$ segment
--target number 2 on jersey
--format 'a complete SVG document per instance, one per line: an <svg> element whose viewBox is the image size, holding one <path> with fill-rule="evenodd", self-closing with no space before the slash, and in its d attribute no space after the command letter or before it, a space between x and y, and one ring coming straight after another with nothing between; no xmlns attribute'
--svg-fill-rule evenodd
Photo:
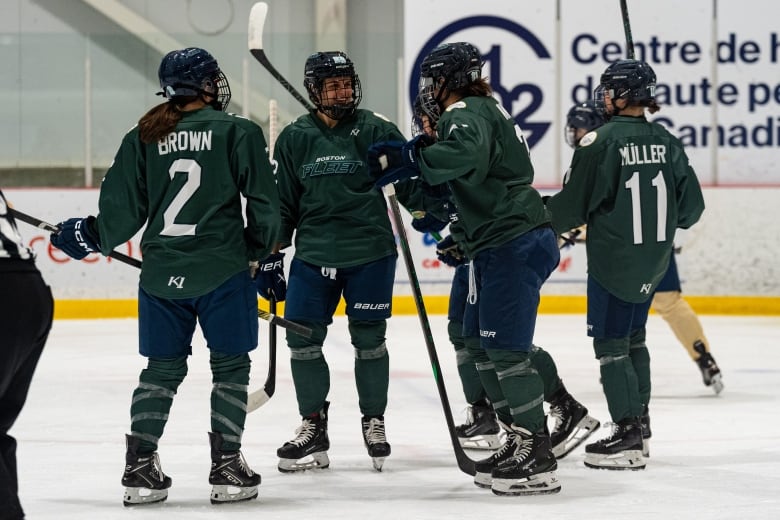
<svg viewBox="0 0 780 520"><path fill-rule="evenodd" d="M159 235L174 236L182 236L195 235L196 229L196 224L178 224L174 223L177 216L186 203L199 187L201 182L201 167L196 160L180 158L174 161L168 171L169 175L172 181L177 172L186 173L186 179L185 183L173 199L170 204L163 213L163 228Z"/></svg>

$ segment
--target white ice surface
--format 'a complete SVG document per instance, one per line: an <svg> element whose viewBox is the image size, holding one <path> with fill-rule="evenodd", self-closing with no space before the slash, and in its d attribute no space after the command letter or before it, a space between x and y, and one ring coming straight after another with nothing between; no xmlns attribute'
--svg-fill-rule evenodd
<svg viewBox="0 0 780 520"><path fill-rule="evenodd" d="M648 328L653 380L651 456L646 471L630 472L585 469L582 446L558 463L562 491L556 495L529 497L499 497L477 487L456 465L421 329L415 316L398 316L389 321L388 343L391 359L390 403L385 417L392 452L382 473L374 471L363 447L352 368L353 356L344 318L336 318L324 350L331 368L330 469L287 476L277 472L275 452L300 423L290 374L287 348L280 333L277 390L271 401L248 417L242 451L263 480L258 501L213 507L209 502L209 404L210 380L207 351L199 334L194 341L188 377L180 388L159 450L164 471L174 479L167 503L124 509L120 482L124 461L124 435L128 429L130 397L145 361L137 353L137 322L133 320L56 321L36 374L26 406L11 433L17 437L21 500L29 519L314 519L444 519L473 520L500 517L547 520L562 519L780 519L780 317L701 317L715 356L723 371L725 389L719 397L702 384L698 370L658 316L651 316ZM603 423L609 420L583 316L540 315L535 341L553 354L567 388ZM443 316L431 316L431 324L455 420L462 423L465 405ZM252 390L263 385L267 368L266 329L261 321L261 347L254 355ZM608 433L602 428L594 437Z"/></svg>

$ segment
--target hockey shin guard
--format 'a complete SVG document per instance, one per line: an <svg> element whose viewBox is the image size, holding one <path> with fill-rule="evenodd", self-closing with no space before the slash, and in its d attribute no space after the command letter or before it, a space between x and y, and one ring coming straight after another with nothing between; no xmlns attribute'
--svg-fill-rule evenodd
<svg viewBox="0 0 780 520"><path fill-rule="evenodd" d="M641 403L646 407L649 403L651 392L651 381L650 358L649 351L645 342L646 332L645 327L632 332L630 340L629 354L638 382L638 390Z"/></svg>
<svg viewBox="0 0 780 520"><path fill-rule="evenodd" d="M244 430L246 415L247 392L251 362L248 354L231 355L211 352L210 361L212 376L211 407L211 431L222 435L222 450L228 452L240 450L242 434Z"/></svg>
<svg viewBox="0 0 780 520"><path fill-rule="evenodd" d="M540 347L534 345L531 350L529 358L533 367L538 373L542 380L544 391L544 399L549 402L554 394L561 389L565 390L559 377L555 363L551 355L546 351Z"/></svg>
<svg viewBox="0 0 780 520"><path fill-rule="evenodd" d="M458 371L464 394L465 400L470 404L480 401L486 398L487 396L478 372L476 366L475 360L470 353L476 349L481 349L478 337L465 337L461 347L455 346L456 358ZM450 335L451 340L453 335Z"/></svg>
<svg viewBox="0 0 780 520"><path fill-rule="evenodd" d="M348 326L355 354L354 373L359 399L359 406L362 414L369 417L383 415L386 408L389 383L389 357L385 342L386 320L369 321L348 319Z"/></svg>
<svg viewBox="0 0 780 520"><path fill-rule="evenodd" d="M138 387L134 390L130 409L131 419L131 435L140 439L138 454L149 454L157 450L158 443L168 419L171 406L177 390L187 373L187 357L169 359L149 358L146 368L141 371Z"/></svg>
<svg viewBox="0 0 780 520"><path fill-rule="evenodd" d="M505 397L509 406L513 424L534 433L544 430L545 418L543 407L544 393L542 380L529 358L530 352L499 350L491 349L486 352L495 365L495 371Z"/></svg>
<svg viewBox="0 0 780 520"><path fill-rule="evenodd" d="M327 332L327 326L322 322L298 321L303 325L312 329L313 333L310 339L291 332L287 331L287 341L291 355L291 369L299 408L299 412L302 417L308 416L322 410L330 388L330 379L329 368L323 355L322 348Z"/></svg>
<svg viewBox="0 0 780 520"><path fill-rule="evenodd" d="M485 350L481 347L478 342L465 342L471 356L475 363L475 367L479 376L481 384L497 415L500 421L507 425L512 424L512 418L508 402L505 398L495 370L494 363L489 358Z"/></svg>
<svg viewBox="0 0 780 520"><path fill-rule="evenodd" d="M643 408L639 395L637 377L628 353L628 338L615 338L603 339L594 339L594 349L600 364L601 381L612 421L616 423L625 418L642 416Z"/></svg>

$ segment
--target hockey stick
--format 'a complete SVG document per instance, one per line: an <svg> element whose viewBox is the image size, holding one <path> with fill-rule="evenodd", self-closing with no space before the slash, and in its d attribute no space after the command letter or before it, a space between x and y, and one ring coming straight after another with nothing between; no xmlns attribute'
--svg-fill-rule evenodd
<svg viewBox="0 0 780 520"><path fill-rule="evenodd" d="M258 308L258 317L274 325L278 325L306 337L310 337L313 331L309 328L288 320L279 317L274 314ZM21 212L13 208L9 208L9 212L17 219L24 222L44 230L55 233L61 230L56 226ZM115 251L112 251L109 256L119 261L140 269L143 263L139 260Z"/></svg>
<svg viewBox="0 0 780 520"><path fill-rule="evenodd" d="M630 23L629 16L627 8L627 0L620 0L620 5L626 43L626 50L628 59L635 59L635 55L634 46Z"/></svg>
<svg viewBox="0 0 780 520"><path fill-rule="evenodd" d="M253 412L268 402L273 395L275 390L276 360L276 327L273 323L269 323L269 359L268 374L263 388L255 391L248 394L247 401L247 413ZM271 313L276 313L276 300L272 297L269 301L269 308ZM311 330L307 336L311 336Z"/></svg>
<svg viewBox="0 0 780 520"><path fill-rule="evenodd" d="M316 110L275 68L268 59L263 48L262 38L264 26L268 10L268 6L266 2L257 2L252 7L249 14L248 31L248 47L251 54L290 94L306 108L306 110L311 112Z"/></svg>
<svg viewBox="0 0 780 520"><path fill-rule="evenodd" d="M394 187L391 183L382 188L389 201L393 220L399 239L410 284L413 290L413 294L420 323L423 330L425 341L437 386L449 433L459 468L465 473L475 476L475 468L474 461L470 459L461 446L455 431L455 426L435 346L433 337L413 261L404 225L402 219Z"/></svg>
<svg viewBox="0 0 780 520"><path fill-rule="evenodd" d="M26 214L12 208L9 208L9 212L18 220L52 233L59 233L60 229L58 226L51 224ZM113 250L108 256L126 264L139 268L140 268L142 264L140 260L131 257Z"/></svg>

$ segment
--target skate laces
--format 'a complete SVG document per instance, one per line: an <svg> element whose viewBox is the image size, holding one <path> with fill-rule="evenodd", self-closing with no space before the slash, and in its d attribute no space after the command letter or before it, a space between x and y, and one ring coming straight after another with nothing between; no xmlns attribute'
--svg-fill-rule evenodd
<svg viewBox="0 0 780 520"><path fill-rule="evenodd" d="M316 426L313 421L307 418L304 418L301 425L295 431L297 436L289 442L299 447L309 442L314 436L316 432Z"/></svg>
<svg viewBox="0 0 780 520"><path fill-rule="evenodd" d="M476 415L474 412L474 406L468 406L465 410L466 416L466 420L463 426L468 427L476 424Z"/></svg>
<svg viewBox="0 0 780 520"><path fill-rule="evenodd" d="M253 471L248 465L241 451L237 452L237 460L239 468L248 476L250 477L254 475Z"/></svg>
<svg viewBox="0 0 780 520"><path fill-rule="evenodd" d="M367 424L368 427L365 432L366 441L370 444L387 443L384 422L377 418L370 418Z"/></svg>

